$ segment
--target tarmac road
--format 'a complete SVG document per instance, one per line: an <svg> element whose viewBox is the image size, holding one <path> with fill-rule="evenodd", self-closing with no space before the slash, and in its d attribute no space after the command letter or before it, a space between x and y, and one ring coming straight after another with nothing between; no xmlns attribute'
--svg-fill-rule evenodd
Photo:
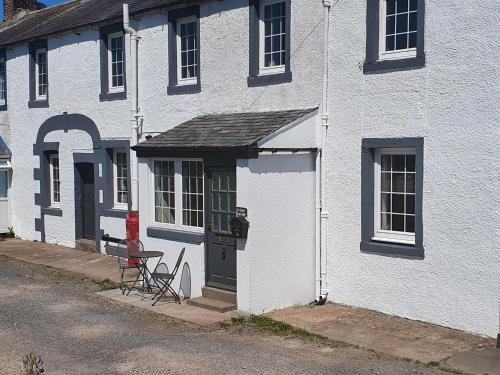
<svg viewBox="0 0 500 375"><path fill-rule="evenodd" d="M239 332L218 327L203 328L156 316L143 311L115 304L95 296L97 285L73 274L41 266L26 263L0 256L0 374L19 374L23 355L31 351L41 355L47 375L62 374L286 374L446 374L437 370L414 363L352 347L334 349L294 339L289 339L251 332Z"/></svg>

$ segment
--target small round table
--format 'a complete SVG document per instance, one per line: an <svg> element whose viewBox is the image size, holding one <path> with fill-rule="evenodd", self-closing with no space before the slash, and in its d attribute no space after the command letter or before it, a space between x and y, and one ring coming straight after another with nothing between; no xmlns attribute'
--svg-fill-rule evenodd
<svg viewBox="0 0 500 375"><path fill-rule="evenodd" d="M148 260L154 258L159 258L157 263L154 269L158 266L164 253L159 251L142 251L138 252L129 252L128 257L138 259L142 266L143 267L139 267L140 274L142 277L143 283L142 287L143 293L143 298L146 291L151 292L151 286L150 281L152 272L148 269L147 264Z"/></svg>

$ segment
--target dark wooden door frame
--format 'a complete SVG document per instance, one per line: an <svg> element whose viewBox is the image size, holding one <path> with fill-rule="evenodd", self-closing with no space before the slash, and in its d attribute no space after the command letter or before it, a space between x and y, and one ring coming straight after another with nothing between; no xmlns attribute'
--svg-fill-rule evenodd
<svg viewBox="0 0 500 375"><path fill-rule="evenodd" d="M205 213L205 218L204 222L205 226L205 285L217 288L236 292L237 284L233 287L231 286L218 284L210 282L209 277L210 277L209 270L209 246L210 242L209 237L209 227L211 220L211 191L210 184L212 179L211 175L212 171L233 169L232 170L236 171L236 165L235 160L224 160L220 160L204 162L204 185L205 205L204 209ZM236 238L235 240L235 267L237 267ZM237 271L235 268L236 279L237 281ZM237 192L237 185L236 190Z"/></svg>

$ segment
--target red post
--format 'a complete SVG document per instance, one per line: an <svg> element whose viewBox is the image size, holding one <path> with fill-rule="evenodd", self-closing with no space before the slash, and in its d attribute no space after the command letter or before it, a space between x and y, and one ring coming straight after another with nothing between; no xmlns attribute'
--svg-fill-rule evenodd
<svg viewBox="0 0 500 375"><path fill-rule="evenodd" d="M139 235L139 215L138 211L130 211L127 215L126 221L126 225L127 247L129 252L136 252L140 250L138 245ZM128 258L128 265L138 265L139 260L136 258Z"/></svg>

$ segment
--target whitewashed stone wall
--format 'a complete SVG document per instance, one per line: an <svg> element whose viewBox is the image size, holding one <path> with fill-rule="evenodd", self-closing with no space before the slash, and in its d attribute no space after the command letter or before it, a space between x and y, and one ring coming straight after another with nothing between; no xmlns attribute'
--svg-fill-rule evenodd
<svg viewBox="0 0 500 375"><path fill-rule="evenodd" d="M329 99L331 119L328 153L328 210L330 214L328 230L328 264L330 300L492 336L498 333L500 288L499 215L500 199L499 172L498 45L499 31L493 19L498 20L499 4L494 2L445 0L437 2L426 1L425 43L426 68L416 70L364 75L361 68L365 57L366 25L366 5L364 1L340 1L332 10L330 40L330 82ZM361 139L366 138L401 137L424 137L424 172L423 213L425 260L415 260L360 253Z"/></svg>

